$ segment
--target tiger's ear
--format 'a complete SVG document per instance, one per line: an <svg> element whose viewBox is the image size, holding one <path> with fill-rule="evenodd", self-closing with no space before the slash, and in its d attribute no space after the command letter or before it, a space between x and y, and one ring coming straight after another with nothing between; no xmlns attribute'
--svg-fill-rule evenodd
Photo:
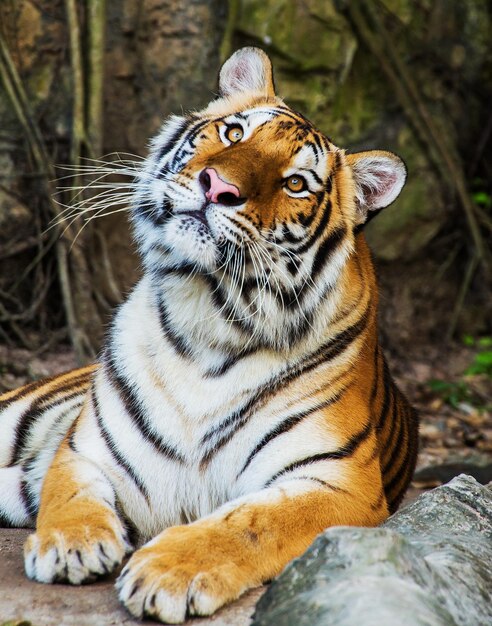
<svg viewBox="0 0 492 626"><path fill-rule="evenodd" d="M367 221L369 211L376 211L389 205L397 198L405 183L407 174L403 161L396 155L390 152L376 150L346 155L347 162L352 170L355 186L356 206L358 214L358 225Z"/></svg>
<svg viewBox="0 0 492 626"><path fill-rule="evenodd" d="M253 47L245 47L238 50L225 62L220 71L219 78L219 90L221 96L229 96L247 92L257 92L269 97L275 96L272 65L270 59L261 49Z"/></svg>

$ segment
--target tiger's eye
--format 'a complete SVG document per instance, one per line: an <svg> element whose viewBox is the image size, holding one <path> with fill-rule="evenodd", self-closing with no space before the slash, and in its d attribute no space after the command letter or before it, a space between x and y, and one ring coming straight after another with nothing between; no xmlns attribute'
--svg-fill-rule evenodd
<svg viewBox="0 0 492 626"><path fill-rule="evenodd" d="M288 178L286 182L286 185L289 190L293 192L300 192L304 190L306 185L305 186L305 181L302 177L294 175Z"/></svg>
<svg viewBox="0 0 492 626"><path fill-rule="evenodd" d="M240 141L243 137L244 133L241 127L236 126L232 126L227 129L225 135L228 141L232 143L236 143Z"/></svg>

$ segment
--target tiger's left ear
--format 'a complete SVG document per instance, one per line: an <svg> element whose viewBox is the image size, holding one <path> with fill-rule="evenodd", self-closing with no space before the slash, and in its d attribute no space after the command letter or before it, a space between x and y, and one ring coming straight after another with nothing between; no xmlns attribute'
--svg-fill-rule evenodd
<svg viewBox="0 0 492 626"><path fill-rule="evenodd" d="M389 205L397 198L405 183L407 174L403 161L396 155L390 152L376 150L346 155L346 160L352 170L355 190L358 219L357 223L361 224L367 221L369 211L376 211Z"/></svg>
<svg viewBox="0 0 492 626"><path fill-rule="evenodd" d="M219 74L219 90L221 96L229 96L247 92L259 93L268 97L274 97L275 93L273 79L273 71L271 61L265 52L258 48L252 47L245 47L236 51L223 65Z"/></svg>

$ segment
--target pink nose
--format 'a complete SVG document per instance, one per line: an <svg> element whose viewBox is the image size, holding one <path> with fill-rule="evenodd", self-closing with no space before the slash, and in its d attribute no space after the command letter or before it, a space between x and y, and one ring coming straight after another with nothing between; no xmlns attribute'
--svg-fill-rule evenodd
<svg viewBox="0 0 492 626"><path fill-rule="evenodd" d="M207 168L200 174L200 180L205 191L205 195L207 199L214 203L219 203L229 204L227 196L220 198L221 194L231 194L236 198L240 197L239 189L234 185L227 183L219 177L215 169L211 168Z"/></svg>

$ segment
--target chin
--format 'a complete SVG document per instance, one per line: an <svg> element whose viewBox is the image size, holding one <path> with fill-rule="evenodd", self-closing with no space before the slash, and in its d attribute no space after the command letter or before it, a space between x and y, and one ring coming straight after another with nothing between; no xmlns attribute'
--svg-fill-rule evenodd
<svg viewBox="0 0 492 626"><path fill-rule="evenodd" d="M211 231L206 224L190 216L179 216L171 220L166 227L164 234L164 243L171 253L170 257L173 265L178 266L191 264L195 266L197 270L210 272L216 269L219 255L217 244Z"/></svg>

